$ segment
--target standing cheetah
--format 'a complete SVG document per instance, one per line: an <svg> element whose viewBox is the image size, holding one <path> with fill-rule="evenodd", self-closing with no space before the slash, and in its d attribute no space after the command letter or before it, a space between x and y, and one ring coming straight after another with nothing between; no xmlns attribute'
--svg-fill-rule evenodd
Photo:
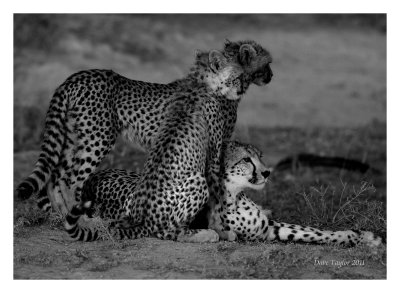
<svg viewBox="0 0 400 293"><path fill-rule="evenodd" d="M131 80L110 70L89 70L79 72L69 77L56 91L51 100L45 123L44 137L39 158L33 171L17 188L18 196L24 199L39 193L39 206L46 210L51 208L50 199L54 207L65 215L75 202L80 200L81 189L84 181L96 168L113 147L119 134L125 133L127 138L138 142L147 149L151 147L161 125L165 119L166 107L176 93L189 89L195 91L198 86L207 82L218 91L218 81L200 80L196 67L199 60L197 59L194 67L186 77L169 84L158 84ZM227 63L240 64L246 75L250 77L248 81L260 85L269 83L272 77L272 71L269 65L272 61L270 53L253 41L245 41L233 42L227 41L223 51ZM224 139L230 139L236 119L236 113L239 100L225 99L221 105L226 116L222 117L226 131Z"/></svg>
<svg viewBox="0 0 400 293"><path fill-rule="evenodd" d="M134 189L126 189L127 193L123 208L124 212L123 222L128 222L130 227L130 238L136 238L154 235L162 239L170 239L193 242L216 241L220 238L215 231L210 229L196 230L191 230L187 228L198 212L207 203L209 196L209 189L206 174L215 177L219 175L222 142L227 130L225 119L224 102L228 99L240 99L249 86L246 75L239 64L228 63L223 54L217 51L211 51L205 60L198 63L198 71L200 80L205 80L209 86L198 87L194 92L191 88L177 93L165 108L165 118L150 149L149 156L139 179ZM218 188L219 181L215 180L214 185Z"/></svg>

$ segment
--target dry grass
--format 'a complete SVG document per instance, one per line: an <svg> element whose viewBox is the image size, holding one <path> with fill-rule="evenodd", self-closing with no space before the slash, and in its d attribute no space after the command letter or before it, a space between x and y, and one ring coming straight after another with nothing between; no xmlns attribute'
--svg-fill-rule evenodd
<svg viewBox="0 0 400 293"><path fill-rule="evenodd" d="M342 229L355 229L368 231L372 231L385 237L387 224L386 221L386 210L383 202L373 201L367 201L368 194L376 192L374 186L367 182L361 182L359 185L350 187L346 183L342 183L342 189L337 195L332 186L316 188L312 186L310 193L303 192L301 193L306 203L307 209L304 213L309 215L309 222L313 225L327 227L337 230ZM337 199L339 196L339 202Z"/></svg>

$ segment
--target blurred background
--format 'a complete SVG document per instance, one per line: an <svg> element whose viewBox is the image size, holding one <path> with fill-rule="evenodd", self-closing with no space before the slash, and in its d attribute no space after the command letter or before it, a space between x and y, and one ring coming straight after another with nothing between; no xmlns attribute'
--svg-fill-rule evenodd
<svg viewBox="0 0 400 293"><path fill-rule="evenodd" d="M274 60L272 66L274 77L269 86L259 87L252 85L239 107L238 120L234 137L255 144L263 150L266 162L272 165L283 157L300 152L309 152L321 155L338 155L367 162L382 172L381 176L371 176L348 174L341 170L332 174L327 171L305 171L287 177L289 181L272 180L268 188L269 204L284 218L295 217L285 211L289 201L296 209L303 204L291 194L304 190L309 194L313 193L303 186L335 186L349 180L360 183L368 178L378 190L370 198L386 202L386 15L382 14L310 14L230 14L142 15L136 14L112 15L82 14L76 15L54 14L14 14L14 184L29 174L37 158L46 110L55 89L70 75L77 71L92 68L111 69L131 79L162 83L166 83L184 76L193 62L195 49L222 49L225 38L233 41L248 39L255 40L270 51ZM106 159L100 168L113 167L140 170L145 157L143 151L119 141L113 153ZM282 196L284 190L291 195Z"/></svg>
<svg viewBox="0 0 400 293"><path fill-rule="evenodd" d="M315 126L356 126L365 125L375 119L381 121L386 121L386 15L336 15L332 14L308 15L257 14L253 15L95 15L27 15L15 14L14 19L14 119L15 130L14 149L19 150L37 145L45 113L54 90L70 75L79 70L94 68L111 69L130 78L152 82L166 83L185 75L193 62L195 49L222 49L225 38L232 40L252 39L258 42L270 51L274 59L272 66L275 79L266 87L252 86L240 106L238 125L269 127L282 126L310 127Z"/></svg>

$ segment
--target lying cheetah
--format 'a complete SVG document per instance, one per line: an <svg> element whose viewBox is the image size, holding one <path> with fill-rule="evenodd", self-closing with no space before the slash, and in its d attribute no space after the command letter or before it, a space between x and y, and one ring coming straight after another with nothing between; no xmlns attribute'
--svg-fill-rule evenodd
<svg viewBox="0 0 400 293"><path fill-rule="evenodd" d="M139 142L146 150L151 147L160 127L165 121L166 108L177 93L184 91L193 91L189 94L193 96L204 83L208 83L210 87L224 95L224 89L219 87L219 80L203 80L198 71L199 58L189 74L184 78L168 84L158 84L131 80L110 70L92 70L82 71L72 75L57 89L50 103L45 122L44 138L42 142L41 153L33 171L17 188L18 196L23 199L38 194L39 206L47 211L51 206L65 215L75 202L80 200L81 189L84 181L96 168L113 147L118 136L123 132L129 140ZM227 42L223 51L227 63L241 65L246 75L250 77L248 81L260 85L268 84L273 76L270 64L272 60L269 52L253 41ZM224 139L230 139L236 120L236 112L239 101L228 97L221 103L224 113Z"/></svg>
<svg viewBox="0 0 400 293"><path fill-rule="evenodd" d="M228 226L235 232L239 239L249 241L253 240L268 241L283 241L302 242L320 244L329 243L352 246L360 243L364 243L371 246L378 246L381 242L381 238L368 231L346 230L348 231L331 231L321 230L310 227L273 221L269 216L270 212L261 208L245 195L244 190L247 188L259 190L263 188L270 173L261 160L261 153L256 147L236 142L230 142L224 150L224 160L223 175L226 191L220 199L218 204L211 207L210 218L209 228L213 228L212 218L220 217L224 225Z"/></svg>
<svg viewBox="0 0 400 293"><path fill-rule="evenodd" d="M225 144L224 149L223 176L227 191L221 199L224 205L212 206L212 212L221 216L223 221L236 232L239 239L246 241L288 241L321 244L328 243L350 246L362 243L372 246L377 246L381 243L381 239L370 232L353 230L332 232L305 226L284 223L273 221L269 217L271 211L263 209L247 197L243 191L246 188L259 190L264 187L268 179L270 172L261 160L261 153L258 149L251 145L232 141ZM75 206L66 218L65 226L70 236L74 239L84 241L93 241L99 239L101 234L98 229L83 227L77 223L83 214L95 215L108 220L117 220L124 215L123 205L130 191L134 189L139 179L138 174L124 170L109 169L92 174L84 185L82 196L83 202ZM128 227L112 230L120 238L130 238L132 233ZM114 227L113 222L110 227Z"/></svg>

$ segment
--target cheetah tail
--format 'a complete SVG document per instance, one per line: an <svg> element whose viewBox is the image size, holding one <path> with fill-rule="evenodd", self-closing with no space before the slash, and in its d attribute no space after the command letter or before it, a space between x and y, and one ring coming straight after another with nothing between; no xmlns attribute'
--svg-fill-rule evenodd
<svg viewBox="0 0 400 293"><path fill-rule="evenodd" d="M78 222L82 215L84 215L91 205L92 201L88 201L83 204L80 203L73 206L70 212L66 216L64 225L65 229L71 238L75 240L88 242L93 241L99 239L99 231L94 226L92 230L91 228L85 227L80 226Z"/></svg>
<svg viewBox="0 0 400 293"><path fill-rule="evenodd" d="M49 108L47 112L45 123L44 134L41 147L41 152L32 173L21 183L17 186L17 196L21 199L27 199L33 195L36 195L46 184L49 180L52 173L59 161L63 145L67 136L65 130L67 107L68 100L62 93L64 88L63 85L58 88L50 102Z"/></svg>
<svg viewBox="0 0 400 293"><path fill-rule="evenodd" d="M79 219L85 214L89 214L92 203L90 200L85 202L74 205L71 210L67 215L64 223L64 227L70 237L75 240L87 242L95 241L101 238L101 232L98 227L94 226L90 228L88 227L83 227L79 225ZM112 234L119 239L135 239L150 236L150 232L148 228L144 226L140 225L133 225L125 219L121 219L109 224L108 229L113 228Z"/></svg>
<svg viewBox="0 0 400 293"><path fill-rule="evenodd" d="M354 230L340 231L332 232L334 231L321 230L311 227L278 222L269 219L268 227L269 226L267 233L267 240L273 241L272 240L297 242L319 244L327 244L325 243L337 244L347 246L354 246L363 243L369 245L367 246L375 247L380 245L382 241L380 237L375 235L371 232Z"/></svg>
<svg viewBox="0 0 400 293"><path fill-rule="evenodd" d="M52 207L49 197L48 197L46 189L41 189L39 192L37 199L36 198L37 205L41 210L45 212L49 212L50 211Z"/></svg>

